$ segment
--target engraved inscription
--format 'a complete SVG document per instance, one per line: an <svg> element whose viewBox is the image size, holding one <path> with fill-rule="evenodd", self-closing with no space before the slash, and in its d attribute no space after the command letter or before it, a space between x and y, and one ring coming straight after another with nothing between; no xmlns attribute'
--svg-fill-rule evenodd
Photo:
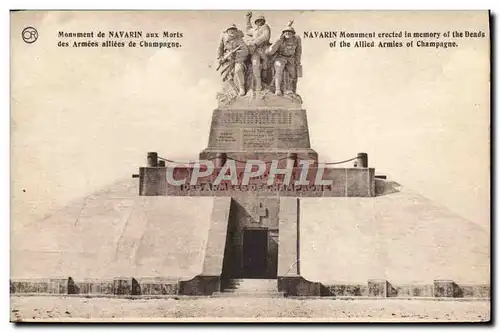
<svg viewBox="0 0 500 332"><path fill-rule="evenodd" d="M223 131L225 132L220 132L216 139L217 140L217 144L228 144L235 143L236 141L236 139L234 135L234 132L230 131Z"/></svg>
<svg viewBox="0 0 500 332"><path fill-rule="evenodd" d="M237 149L256 150L278 148L284 149L293 148L310 148L308 130L304 112L303 111L279 109L259 109L257 110L237 110L227 111L217 110L212 119L212 133L209 142L209 147L219 149L229 149L233 150Z"/></svg>
<svg viewBox="0 0 500 332"><path fill-rule="evenodd" d="M218 119L218 124L227 126L230 125L241 125L260 126L271 125L288 126L292 125L292 113L288 111L266 110L260 110L258 111L230 112L224 112Z"/></svg>
<svg viewBox="0 0 500 332"><path fill-rule="evenodd" d="M288 129L284 130L280 130L277 137L279 148L285 148L297 146L309 147L309 140L308 131L303 129Z"/></svg>
<svg viewBox="0 0 500 332"><path fill-rule="evenodd" d="M283 130L278 133L278 140L281 142L288 143L292 143L299 142L303 140L308 136L306 131L302 129L288 129L287 131Z"/></svg>
<svg viewBox="0 0 500 332"><path fill-rule="evenodd" d="M276 130L272 129L249 128L243 130L243 140L245 148L267 148L274 147L276 139Z"/></svg>

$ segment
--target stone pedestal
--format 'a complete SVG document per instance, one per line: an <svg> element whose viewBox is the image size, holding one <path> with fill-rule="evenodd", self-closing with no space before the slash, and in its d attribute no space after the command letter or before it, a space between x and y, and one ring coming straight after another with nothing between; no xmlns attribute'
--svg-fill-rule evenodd
<svg viewBox="0 0 500 332"><path fill-rule="evenodd" d="M212 159L216 157L217 153L226 153L228 158L244 161L252 159L256 160L269 161L277 159L286 158L289 153L296 153L298 158L312 160L316 162L318 158L317 154L310 146L310 141L307 120L306 110L300 109L269 108L228 109L214 109L207 148L200 153L200 160Z"/></svg>

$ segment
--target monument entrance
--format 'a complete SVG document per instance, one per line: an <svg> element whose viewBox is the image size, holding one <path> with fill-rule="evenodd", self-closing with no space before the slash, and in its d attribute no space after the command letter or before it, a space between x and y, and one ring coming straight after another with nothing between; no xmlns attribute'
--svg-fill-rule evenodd
<svg viewBox="0 0 500 332"><path fill-rule="evenodd" d="M244 277L251 278L263 278L268 277L268 229L245 229L243 233L243 244L242 257Z"/></svg>

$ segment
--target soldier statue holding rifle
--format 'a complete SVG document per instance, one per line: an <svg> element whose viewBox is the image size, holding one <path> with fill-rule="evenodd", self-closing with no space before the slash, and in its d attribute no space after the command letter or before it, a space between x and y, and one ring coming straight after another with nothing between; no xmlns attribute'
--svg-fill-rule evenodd
<svg viewBox="0 0 500 332"><path fill-rule="evenodd" d="M247 46L242 39L243 33L234 25L229 26L222 35L219 43L218 52L219 67L216 69L218 70L222 67L221 73L223 83L232 80L236 86L239 95L241 96L245 95L245 62L249 54Z"/></svg>

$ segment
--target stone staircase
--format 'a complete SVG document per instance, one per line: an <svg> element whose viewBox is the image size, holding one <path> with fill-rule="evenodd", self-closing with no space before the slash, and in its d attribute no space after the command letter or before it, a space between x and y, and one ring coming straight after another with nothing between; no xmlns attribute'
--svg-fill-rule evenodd
<svg viewBox="0 0 500 332"><path fill-rule="evenodd" d="M284 297L284 293L278 292L277 285L277 279L231 279L226 282L222 292L217 292L212 295L215 297L267 297L271 298L280 297Z"/></svg>

